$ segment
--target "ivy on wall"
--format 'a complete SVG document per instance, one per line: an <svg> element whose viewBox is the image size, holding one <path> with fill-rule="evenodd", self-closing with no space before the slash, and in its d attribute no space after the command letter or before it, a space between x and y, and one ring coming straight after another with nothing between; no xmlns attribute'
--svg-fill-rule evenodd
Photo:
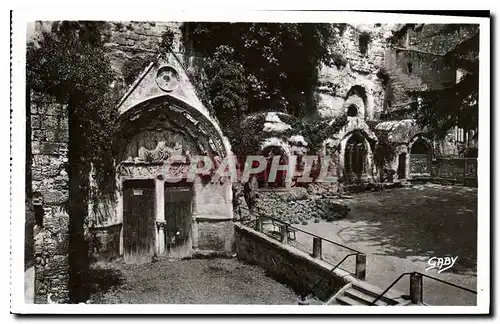
<svg viewBox="0 0 500 324"><path fill-rule="evenodd" d="M348 124L348 117L344 115L331 120L303 119L296 121L292 126L292 133L302 135L307 142L308 142L309 154L317 154L323 147L323 142L339 131Z"/></svg>

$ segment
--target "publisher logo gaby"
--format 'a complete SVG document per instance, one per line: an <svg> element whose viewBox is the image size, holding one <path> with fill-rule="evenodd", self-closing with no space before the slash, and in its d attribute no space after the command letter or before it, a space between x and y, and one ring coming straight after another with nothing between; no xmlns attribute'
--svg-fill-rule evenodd
<svg viewBox="0 0 500 324"><path fill-rule="evenodd" d="M454 257L448 256L444 257L434 257L430 258L427 262L429 266L425 269L426 272L435 268L438 269L438 273L444 272L445 271L453 267L455 263L458 258L458 256Z"/></svg>

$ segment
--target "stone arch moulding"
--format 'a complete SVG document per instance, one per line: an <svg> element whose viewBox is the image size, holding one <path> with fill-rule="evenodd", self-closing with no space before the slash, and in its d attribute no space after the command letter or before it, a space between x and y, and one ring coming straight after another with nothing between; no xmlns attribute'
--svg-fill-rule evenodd
<svg viewBox="0 0 500 324"><path fill-rule="evenodd" d="M430 169L434 154L433 149L433 144L430 139L426 137L424 133L418 133L412 137L408 143L407 149L406 162L406 178L409 179L411 178L411 155L414 144L420 141L427 146L427 172L421 174L425 176L430 176Z"/></svg>
<svg viewBox="0 0 500 324"><path fill-rule="evenodd" d="M366 150L363 160L364 166L364 171L362 175L363 178L370 177L368 178L373 178L375 170L374 168L373 153L372 147L373 139L370 144L370 137L367 133L360 129L355 129L345 134L340 143L340 148L338 157L339 161L338 167L340 172L339 173L340 177L345 179L346 175L346 169L345 171L346 162L345 158L347 145L350 139L354 136L359 136L362 140L362 142Z"/></svg>
<svg viewBox="0 0 500 324"><path fill-rule="evenodd" d="M291 188L291 181L287 181L287 178L292 179L294 172L295 168L295 164L293 162L293 157L289 147L282 141L266 141L261 147L258 154L260 156L262 156L269 150L273 151L278 150L281 157L280 161L284 161L287 166L286 173L285 172L286 177L283 181L283 186L279 186L281 187L289 189ZM268 172L273 162L272 160L268 160L265 171L261 174L266 178L261 180L267 182L269 174ZM281 172L277 172L276 179L278 182Z"/></svg>
<svg viewBox="0 0 500 324"><path fill-rule="evenodd" d="M344 110L345 114L349 115L349 110L353 105L357 111L356 117L365 118L371 118L368 96L368 92L363 85L353 85L347 92L345 97Z"/></svg>
<svg viewBox="0 0 500 324"><path fill-rule="evenodd" d="M154 240L154 250L156 255L167 255L171 257L188 257L195 251L230 251L232 247L232 223L233 215L231 199L232 195L232 189L230 183L206 182L197 176L194 181L186 185L182 180L179 186L188 186L193 193L192 198L192 211L187 215L182 217L189 220L191 228L186 230L189 235L187 244L175 254L167 248L167 229L169 220L165 202L169 196L166 190L172 190L159 171L163 163L162 159L147 162L119 159L116 173L118 188L117 193L116 214L119 222L123 224L124 218L124 181L135 179L148 179L154 181L154 205L155 231L152 235ZM209 156L214 163L214 167L224 159L232 157L230 148L215 119L210 118L206 114L184 100L168 93L146 99L129 108L120 115L118 130L123 142L122 148L127 147L137 134L156 132L167 135L174 134L185 143L191 143L190 148L193 155L199 154ZM120 254L124 255L123 226L120 235ZM211 228L215 226L220 229L215 233ZM155 138L150 141L154 144L159 139ZM187 154L183 149L181 154Z"/></svg>
<svg viewBox="0 0 500 324"><path fill-rule="evenodd" d="M147 99L128 109L119 116L119 131L123 134L129 134L135 130L128 131L127 128L135 121L147 114L165 112L180 115L182 115L184 120L183 124L178 126L187 128L189 134L195 138L201 135L208 136L213 142L212 150L222 157L230 156L231 150L216 121L208 117L198 109L181 99L176 97L171 94L162 94L162 95Z"/></svg>

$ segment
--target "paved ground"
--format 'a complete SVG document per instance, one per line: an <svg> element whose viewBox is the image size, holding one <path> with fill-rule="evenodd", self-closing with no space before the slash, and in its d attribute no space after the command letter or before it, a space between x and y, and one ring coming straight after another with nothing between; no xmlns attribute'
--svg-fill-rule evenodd
<svg viewBox="0 0 500 324"><path fill-rule="evenodd" d="M243 263L235 259L194 259L179 261L162 261L150 264L136 265L115 264L111 267L96 272L97 281L101 283L99 290L110 289L106 292L94 294L91 299L91 303L102 303L181 304L286 304L297 305L297 295L288 287L267 276L261 268ZM113 285L113 287L104 287L107 285Z"/></svg>
<svg viewBox="0 0 500 324"><path fill-rule="evenodd" d="M340 221L313 223L298 227L367 253L367 281L384 289L403 272L419 271L424 273L429 258L435 256L459 256L454 268L438 274L436 270L431 270L427 274L476 290L477 226L477 189L457 186L446 186L426 184L405 188L391 189L383 191L355 194L353 198L343 200L351 207L351 211L346 219ZM424 302L435 305L475 305L475 295L457 289L429 279L424 279ZM339 262L348 251L326 243L322 246L325 258L332 263ZM312 252L312 240L310 236L298 232L297 240L292 244ZM407 293L409 285L408 278L394 287L398 290ZM350 272L354 272L354 258L343 266Z"/></svg>

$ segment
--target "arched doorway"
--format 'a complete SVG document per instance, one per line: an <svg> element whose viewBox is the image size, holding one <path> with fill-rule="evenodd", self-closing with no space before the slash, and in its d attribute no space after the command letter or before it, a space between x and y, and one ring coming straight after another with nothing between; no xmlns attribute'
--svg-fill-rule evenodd
<svg viewBox="0 0 500 324"><path fill-rule="evenodd" d="M416 137L410 145L410 157L409 166L410 176L423 175L430 175L431 153L431 149L430 145L427 140L422 137Z"/></svg>
<svg viewBox="0 0 500 324"><path fill-rule="evenodd" d="M366 146L366 141L363 137L359 132L354 132L347 141L345 150L344 165L344 173L348 182L359 179L366 173L366 158L368 150Z"/></svg>
<svg viewBox="0 0 500 324"><path fill-rule="evenodd" d="M287 156L283 148L276 146L268 146L261 151L261 155L266 159L266 166L265 170L258 175L257 179L259 188L282 188L286 187L286 182L287 170L277 170L276 172L276 176L274 179L270 179L271 172L272 168L273 160L279 156L279 165L282 166L286 166L288 161ZM283 169L283 167L279 168Z"/></svg>
<svg viewBox="0 0 500 324"><path fill-rule="evenodd" d="M142 263L150 261L153 256L179 258L188 257L196 250L229 250L229 240L221 234L207 235L209 231L208 223L223 222L232 218L232 212L213 216L206 206L215 197L221 201L221 209L230 210L222 206L231 203L223 199L231 194L231 186L212 181L206 181L206 174L211 175L211 170L204 170L194 176L190 176L191 160L198 161L202 156L212 161L225 158L228 154L221 135L211 121L193 107L174 97L164 96L143 101L120 116L120 129L121 141L118 157L117 175L119 187L117 194L118 216L123 225L120 251L126 263Z"/></svg>

